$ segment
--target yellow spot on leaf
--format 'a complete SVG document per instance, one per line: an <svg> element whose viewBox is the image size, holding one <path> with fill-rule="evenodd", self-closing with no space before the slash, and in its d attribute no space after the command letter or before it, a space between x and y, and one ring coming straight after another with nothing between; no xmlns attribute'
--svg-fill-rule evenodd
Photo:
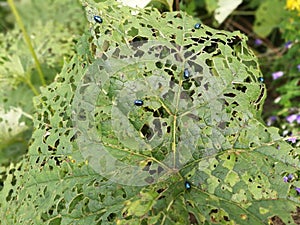
<svg viewBox="0 0 300 225"><path fill-rule="evenodd" d="M247 219L247 215L245 214L241 214L240 216L242 220L246 220Z"/></svg>
<svg viewBox="0 0 300 225"><path fill-rule="evenodd" d="M269 209L268 209L261 207L259 208L260 214L265 214L269 212Z"/></svg>

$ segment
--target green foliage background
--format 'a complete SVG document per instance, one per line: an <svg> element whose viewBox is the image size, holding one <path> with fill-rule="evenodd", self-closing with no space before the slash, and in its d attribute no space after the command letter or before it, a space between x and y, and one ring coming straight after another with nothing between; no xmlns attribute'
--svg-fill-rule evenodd
<svg viewBox="0 0 300 225"><path fill-rule="evenodd" d="M296 211L300 201L294 187L300 187L299 176L299 148L291 146L286 140L278 135L278 129L266 126L262 121L261 114L266 88L258 79L262 76L256 58L246 44L247 38L238 32L232 33L215 30L203 25L198 31L192 28L198 21L182 12L160 14L156 9L140 10L138 16L132 17L132 9L112 4L109 0L98 3L82 1L86 14L86 20L79 3L74 1L40 2L32 0L21 2L19 8L41 63L49 85L41 88L41 95L35 97L33 105L31 100L34 95L31 84L37 89L42 85L35 79L37 73L34 64L17 28L1 37L1 99L3 107L1 118L14 108L16 121L7 132L8 136L1 144L1 179L2 185L0 194L1 224L246 224L265 224L272 220L279 219L286 223L296 220ZM145 82L144 72L157 80L157 73L165 79L166 92L175 90L190 97L183 98L183 105L172 105L171 98L163 98L164 93L149 96L161 100L145 102L146 111L139 110L133 114L125 114L138 135L145 123L151 124L154 119L151 112L165 105L165 110L175 106L174 112L158 116L161 121L172 122L180 109L194 108L193 113L201 119L194 124L189 124L187 131L201 128L191 159L175 172L169 164L165 166L173 174L166 180L143 187L117 184L100 175L83 156L75 129L72 123L74 119L74 102L87 74L92 74L96 81L103 81L97 102L101 107L97 108L99 117L95 117L99 139L107 145L115 144L111 151L119 159L131 164L136 164L135 154L139 149L124 149L117 132L107 125L113 119L111 114L112 102L117 101L122 88L136 80ZM160 60L146 54L141 57L141 62L124 65L124 58L116 56L115 49L120 48L120 54L130 61L134 51L127 44L146 39L150 41L170 42L175 45L169 47L175 51L177 46L186 46L184 51L201 52L195 59L190 59L195 63L206 62L201 82L197 83L197 76L186 87L181 75L183 70L172 55ZM150 152L142 152L138 162L143 163L162 157L171 152L170 145L181 145L166 130L162 137L170 141ZM11 149L24 149L30 136L30 149L21 161L7 164L21 152L14 153ZM103 62L113 62L123 70L110 73L100 67ZM189 137L190 133L182 133L184 117L171 129ZM118 102L119 106L125 107L125 112L130 112L132 99L128 99L128 105ZM93 15L100 15L104 20L103 24L94 24ZM194 93L209 95L202 101L194 97ZM286 183L281 179L288 174L293 174L294 178ZM185 190L184 183L187 179L193 185L190 190ZM177 90L168 85L172 78L179 86ZM90 120L84 120L79 130L90 126ZM121 80L118 72L126 71L127 77ZM202 93L204 86L203 81L207 82L208 90ZM82 102L93 97L83 94ZM169 65L168 60L175 62L177 68ZM144 97L144 94L135 93L134 97ZM38 13L49 7L47 13ZM144 119L141 124L136 118ZM30 127L34 127L32 137ZM180 152L184 156L190 152ZM225 124L221 125L220 116ZM147 88L154 88L151 83ZM16 128L19 135L14 134ZM219 93L214 89L218 86Z"/></svg>
<svg viewBox="0 0 300 225"><path fill-rule="evenodd" d="M35 111L33 104L32 98L36 95L41 84L38 79L36 67L29 50L26 44L23 40L23 35L19 28L16 27L8 32L0 34L0 82L0 96L1 114L0 116L3 126L1 134L0 153L0 163L2 164L12 160L17 160L21 154L25 152L32 132L32 123L31 116ZM54 77L61 69L65 58L67 59L74 54L74 44L86 25L86 20L76 19L79 17L83 18L84 15L79 2L73 1L21 1L17 6L28 33L31 38L33 46L40 62L45 78L48 83L52 82ZM13 108L18 112L19 120L13 124L9 124L5 119L8 115ZM17 133L16 130L24 131L22 123L26 123L27 131ZM11 19L7 16L7 20Z"/></svg>

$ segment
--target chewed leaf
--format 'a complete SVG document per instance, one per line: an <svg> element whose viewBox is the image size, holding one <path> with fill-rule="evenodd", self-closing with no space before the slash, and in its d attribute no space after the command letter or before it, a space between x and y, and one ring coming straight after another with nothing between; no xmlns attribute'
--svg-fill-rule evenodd
<svg viewBox="0 0 300 225"><path fill-rule="evenodd" d="M260 73L258 69L249 71L243 61L256 65L250 52L248 55L238 53L244 52L245 38L240 34L222 34L210 28L203 26L199 29L194 29L195 22L182 15L167 14L160 17L160 26L165 24L165 29L161 30L152 29L153 35L142 35L147 31L143 22L145 18L139 23L128 21L121 31L126 34L123 44L115 44L114 39L120 30L119 25L113 23L108 26L103 23L106 35L98 35L95 27L94 42L97 46L95 54L98 58L89 68L79 88L74 100L74 122L80 134L76 140L84 157L89 160L90 165L103 176L120 183L134 185L144 185L164 180L178 171L188 162L199 157L214 155L233 148L236 140L236 133L241 132L248 120L259 115L264 94L261 90L263 85L256 81ZM150 162L151 173L138 165L145 161ZM245 114L238 114L243 108L250 107L251 113ZM88 18L97 13L94 9L89 9ZM172 29L173 20L178 24L176 29ZM171 37L174 41L166 41L166 37ZM99 43L106 43L105 50ZM235 51L237 56L228 54ZM150 17L154 16L155 12L150 12ZM245 144L250 146L250 140Z"/></svg>
<svg viewBox="0 0 300 225"><path fill-rule="evenodd" d="M82 37L78 44L79 51L57 77L54 83L43 89L36 106L38 111L28 157L23 163L21 168L14 171L7 171L7 178L1 196L1 214L5 224L229 224L266 224L275 218L291 224L299 202L295 188L300 182L295 180L299 173L299 149L293 148L279 136L276 129L265 126L261 121L260 115L266 92L265 84L258 79L262 76L255 57L246 45L246 37L238 32L231 33L215 30L204 25L196 26L197 21L182 12L160 14L157 10L141 10L117 6L111 1L96 3L92 1L83 1L91 27ZM282 178L293 173L293 179L285 183ZM102 23L95 21L94 16L102 18ZM133 10L138 12L136 16L131 16Z"/></svg>
<svg viewBox="0 0 300 225"><path fill-rule="evenodd" d="M227 136L235 135L236 130L243 132L241 126L254 115L244 118L238 123L230 108L247 107L258 102L256 93L252 96L246 91L239 93L240 101L232 103L225 98L231 98L237 95L233 81L237 75L233 73L222 76L224 72L221 64L217 60L213 71L211 62L206 60L201 54L194 54L203 47L182 47L163 41L142 41L124 45L105 52L105 57L96 61L91 65L75 95L74 104L74 122L80 134L76 140L84 156L92 167L102 175L119 183L141 186L167 179L191 160L195 159L193 155L200 150L201 154L197 157L213 155L233 148L234 142L226 140ZM245 88L260 90L260 85L254 77L252 82L246 83ZM142 161L151 162L151 173L140 166ZM189 77L183 76L188 71ZM159 168L163 169L158 172Z"/></svg>

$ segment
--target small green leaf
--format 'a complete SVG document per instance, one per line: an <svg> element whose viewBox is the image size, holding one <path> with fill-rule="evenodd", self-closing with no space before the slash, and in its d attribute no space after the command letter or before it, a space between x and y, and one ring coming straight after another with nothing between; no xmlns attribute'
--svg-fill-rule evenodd
<svg viewBox="0 0 300 225"><path fill-rule="evenodd" d="M278 0L265 0L260 4L258 9L256 10L255 17L255 22L253 28L255 33L262 37L266 37L271 33L274 28L278 27L278 25L285 17L285 5L284 1Z"/></svg>
<svg viewBox="0 0 300 225"><path fill-rule="evenodd" d="M205 5L207 10L209 14L215 11L218 7L218 0L205 0Z"/></svg>

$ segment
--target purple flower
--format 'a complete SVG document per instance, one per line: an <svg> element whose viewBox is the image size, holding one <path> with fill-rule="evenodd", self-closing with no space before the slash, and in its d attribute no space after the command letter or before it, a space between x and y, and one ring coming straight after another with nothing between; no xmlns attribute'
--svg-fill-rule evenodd
<svg viewBox="0 0 300 225"><path fill-rule="evenodd" d="M297 118L297 123L300 124L300 115L298 115Z"/></svg>
<svg viewBox="0 0 300 225"><path fill-rule="evenodd" d="M293 44L292 41L289 41L284 44L286 46L284 47L288 49L291 48Z"/></svg>
<svg viewBox="0 0 300 225"><path fill-rule="evenodd" d="M292 180L293 179L293 175L291 174L287 175L289 176L284 176L283 180L284 182L288 182Z"/></svg>
<svg viewBox="0 0 300 225"><path fill-rule="evenodd" d="M298 116L299 115L293 114L292 114L288 116L287 115L286 120L290 123L292 123L297 120Z"/></svg>
<svg viewBox="0 0 300 225"><path fill-rule="evenodd" d="M284 72L282 71L279 71L272 73L273 80L275 80L283 76L284 74Z"/></svg>
<svg viewBox="0 0 300 225"><path fill-rule="evenodd" d="M262 40L257 38L256 40L255 38L255 43L253 43L257 46L259 46L264 42Z"/></svg>
<svg viewBox="0 0 300 225"><path fill-rule="evenodd" d="M296 137L291 137L286 140L289 141L293 143L296 143L297 139Z"/></svg>
<svg viewBox="0 0 300 225"><path fill-rule="evenodd" d="M300 64L299 65L298 63L297 68L300 73Z"/></svg>
<svg viewBox="0 0 300 225"><path fill-rule="evenodd" d="M267 125L270 126L277 120L277 117L275 116L270 116L267 121Z"/></svg>
<svg viewBox="0 0 300 225"><path fill-rule="evenodd" d="M295 189L297 192L297 194L300 194L300 188L298 187L295 188Z"/></svg>

